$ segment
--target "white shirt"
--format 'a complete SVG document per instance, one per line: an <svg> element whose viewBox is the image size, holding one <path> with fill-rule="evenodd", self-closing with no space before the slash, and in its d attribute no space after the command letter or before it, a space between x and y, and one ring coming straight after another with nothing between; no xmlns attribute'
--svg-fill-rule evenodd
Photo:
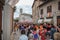
<svg viewBox="0 0 60 40"><path fill-rule="evenodd" d="M31 32L29 35L30 38L33 38L33 34Z"/></svg>
<svg viewBox="0 0 60 40"><path fill-rule="evenodd" d="M20 40L28 40L28 37L25 35L21 35L19 39Z"/></svg>

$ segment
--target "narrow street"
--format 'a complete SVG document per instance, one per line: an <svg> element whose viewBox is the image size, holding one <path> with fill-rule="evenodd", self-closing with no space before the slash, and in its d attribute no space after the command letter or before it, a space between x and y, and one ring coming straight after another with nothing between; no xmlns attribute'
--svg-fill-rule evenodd
<svg viewBox="0 0 60 40"><path fill-rule="evenodd" d="M0 40L60 40L60 0L0 0Z"/></svg>

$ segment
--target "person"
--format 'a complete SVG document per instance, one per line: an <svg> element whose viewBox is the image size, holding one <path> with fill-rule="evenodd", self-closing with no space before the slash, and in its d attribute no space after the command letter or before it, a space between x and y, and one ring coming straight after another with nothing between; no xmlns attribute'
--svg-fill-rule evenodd
<svg viewBox="0 0 60 40"><path fill-rule="evenodd" d="M25 34L25 30L22 30L21 33L21 37L20 35L19 40L28 40L27 34L26 36Z"/></svg>
<svg viewBox="0 0 60 40"><path fill-rule="evenodd" d="M51 37L50 33L48 32L44 35L46 35L46 39L44 40L52 40Z"/></svg>
<svg viewBox="0 0 60 40"><path fill-rule="evenodd" d="M50 31L51 29L51 24L48 23L47 26L47 31Z"/></svg>
<svg viewBox="0 0 60 40"><path fill-rule="evenodd" d="M28 37L31 32L30 29L28 29L27 35Z"/></svg>
<svg viewBox="0 0 60 40"><path fill-rule="evenodd" d="M36 23L35 27L37 31L38 29L38 25Z"/></svg>
<svg viewBox="0 0 60 40"><path fill-rule="evenodd" d="M52 23L51 26L52 27L51 30L51 39L54 40L54 36L53 36L56 31L56 29L54 25Z"/></svg>
<svg viewBox="0 0 60 40"><path fill-rule="evenodd" d="M47 23L44 23L43 26L45 28L47 28Z"/></svg>
<svg viewBox="0 0 60 40"><path fill-rule="evenodd" d="M37 23L35 26L37 33L39 33L39 29Z"/></svg>
<svg viewBox="0 0 60 40"><path fill-rule="evenodd" d="M39 36L41 36L41 40L45 40L45 31L44 30L46 29L43 28L43 24L40 24Z"/></svg>
<svg viewBox="0 0 60 40"><path fill-rule="evenodd" d="M31 32L28 37L29 37L29 40L33 40L34 38L33 33Z"/></svg>
<svg viewBox="0 0 60 40"><path fill-rule="evenodd" d="M21 25L20 28L20 30L24 30L25 29L23 25Z"/></svg>
<svg viewBox="0 0 60 40"><path fill-rule="evenodd" d="M56 25L56 27L58 31L54 33L54 40L60 40L60 26L57 27Z"/></svg>
<svg viewBox="0 0 60 40"><path fill-rule="evenodd" d="M34 38L34 40L38 40L39 36L38 38L38 34L35 27L33 32Z"/></svg>
<svg viewBox="0 0 60 40"><path fill-rule="evenodd" d="M34 26L35 25L30 25L30 30L33 30Z"/></svg>

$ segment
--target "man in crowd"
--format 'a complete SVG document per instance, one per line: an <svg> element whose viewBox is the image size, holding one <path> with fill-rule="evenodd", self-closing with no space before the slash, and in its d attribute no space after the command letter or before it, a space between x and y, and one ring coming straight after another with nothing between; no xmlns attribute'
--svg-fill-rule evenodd
<svg viewBox="0 0 60 40"><path fill-rule="evenodd" d="M25 30L23 30L21 31L21 35L19 39L20 40L28 40L27 34L26 36L25 34Z"/></svg>
<svg viewBox="0 0 60 40"><path fill-rule="evenodd" d="M58 31L54 33L54 40L60 40L60 25L57 27L56 25L57 30Z"/></svg>

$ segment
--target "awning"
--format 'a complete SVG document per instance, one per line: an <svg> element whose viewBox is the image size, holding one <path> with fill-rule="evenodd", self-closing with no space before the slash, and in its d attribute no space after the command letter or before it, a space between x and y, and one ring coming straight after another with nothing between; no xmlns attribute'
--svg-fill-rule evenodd
<svg viewBox="0 0 60 40"><path fill-rule="evenodd" d="M43 21L43 19L39 19L38 22L38 23L42 23Z"/></svg>
<svg viewBox="0 0 60 40"><path fill-rule="evenodd" d="M44 22L51 22L53 20L51 19L45 19Z"/></svg>

